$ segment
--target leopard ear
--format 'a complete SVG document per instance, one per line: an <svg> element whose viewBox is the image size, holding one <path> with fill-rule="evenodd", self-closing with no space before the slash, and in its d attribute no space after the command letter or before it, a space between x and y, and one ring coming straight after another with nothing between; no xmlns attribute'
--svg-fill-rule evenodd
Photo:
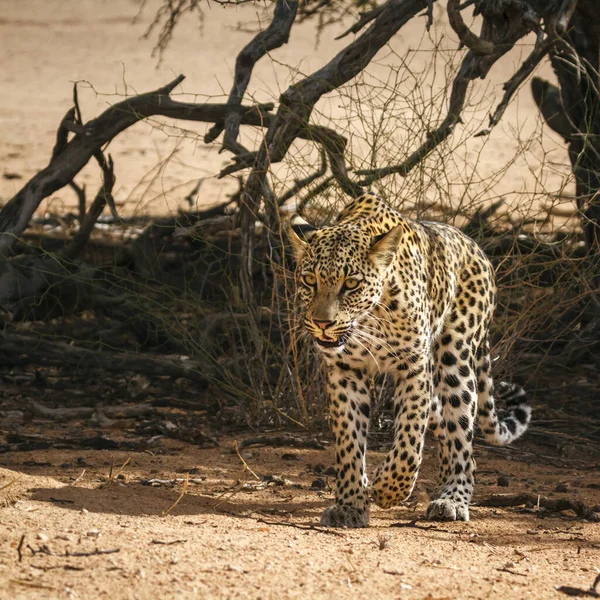
<svg viewBox="0 0 600 600"><path fill-rule="evenodd" d="M398 225L383 236L379 236L375 238L375 242L372 246L369 252L369 258L378 269L385 270L391 264L394 258L402 236L403 230L402 226Z"/></svg>
<svg viewBox="0 0 600 600"><path fill-rule="evenodd" d="M287 231L288 237L292 247L296 261L296 262L300 262L308 250L310 240L316 231L316 228L311 225L295 213L291 219Z"/></svg>

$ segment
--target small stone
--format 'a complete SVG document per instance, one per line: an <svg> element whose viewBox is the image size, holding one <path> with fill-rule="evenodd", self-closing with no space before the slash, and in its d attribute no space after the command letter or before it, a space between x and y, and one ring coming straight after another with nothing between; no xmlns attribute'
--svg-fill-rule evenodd
<svg viewBox="0 0 600 600"><path fill-rule="evenodd" d="M561 482L562 483L558 483L555 489L556 492L561 493L565 493L569 491L569 486L567 483Z"/></svg>
<svg viewBox="0 0 600 600"><path fill-rule="evenodd" d="M48 542L49 538L45 533L44 533L41 532L36 535L36 539L43 543Z"/></svg>
<svg viewBox="0 0 600 600"><path fill-rule="evenodd" d="M85 533L86 537L93 538L98 538L100 535L100 531L97 529L92 529L90 530L89 530Z"/></svg>
<svg viewBox="0 0 600 600"><path fill-rule="evenodd" d="M316 478L312 483L310 489L313 490L321 490L325 489L326 485L326 484L325 480L321 478Z"/></svg>
<svg viewBox="0 0 600 600"><path fill-rule="evenodd" d="M314 466L313 471L315 474L319 474L323 473L326 469L325 465L321 463L319 463Z"/></svg>
<svg viewBox="0 0 600 600"><path fill-rule="evenodd" d="M289 461L298 461L302 459L296 454L292 453L291 453L286 453L281 456L282 460Z"/></svg>
<svg viewBox="0 0 600 600"><path fill-rule="evenodd" d="M82 515L83 514L89 514L89 511L87 509L83 508L81 510Z"/></svg>
<svg viewBox="0 0 600 600"><path fill-rule="evenodd" d="M498 477L497 484L499 487L507 487L510 485L510 481L509 477L505 475L502 475Z"/></svg>
<svg viewBox="0 0 600 600"><path fill-rule="evenodd" d="M332 466L331 466L327 468L324 473L325 475L335 477L337 473L336 468Z"/></svg>

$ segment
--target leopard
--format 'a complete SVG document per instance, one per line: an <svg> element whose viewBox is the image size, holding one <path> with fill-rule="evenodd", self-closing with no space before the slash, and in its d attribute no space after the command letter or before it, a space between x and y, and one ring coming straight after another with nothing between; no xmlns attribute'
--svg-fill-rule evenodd
<svg viewBox="0 0 600 600"><path fill-rule="evenodd" d="M322 526L358 528L369 525L371 503L385 509L404 504L413 492L422 460L426 432L438 441L439 467L437 485L429 497L426 519L448 521L468 521L475 476L473 445L476 425L487 442L502 446L517 440L527 429L532 413L523 388L515 384L499 383L495 391L491 374L490 326L498 298L493 265L477 243L453 225L410 219L371 192L350 201L331 225L316 228L297 215L289 221L288 236L295 263L296 289L300 303L299 325L320 353L329 404L329 418L335 441L335 503L325 509L320 520ZM367 478L366 453L374 381L383 374L391 381L393 392L393 442L382 463L376 468L371 484ZM498 399L506 400L506 413L501 419L495 406Z"/></svg>

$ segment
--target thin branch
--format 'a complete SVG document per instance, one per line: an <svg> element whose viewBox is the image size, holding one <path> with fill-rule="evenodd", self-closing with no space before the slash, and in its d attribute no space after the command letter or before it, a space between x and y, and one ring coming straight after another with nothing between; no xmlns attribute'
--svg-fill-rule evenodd
<svg viewBox="0 0 600 600"><path fill-rule="evenodd" d="M293 141L305 129L316 102L325 94L331 92L356 76L367 66L378 51L386 44L397 31L421 10L426 7L426 0L389 0L370 28L335 56L331 61L309 76L288 88L281 97L281 101L274 126L269 129L266 142L270 164L281 162Z"/></svg>
<svg viewBox="0 0 600 600"><path fill-rule="evenodd" d="M435 130L428 134L426 141L402 163L377 169L365 169L356 171L357 175L367 176L359 182L362 186L367 186L380 179L392 174L399 174L404 177L432 151L440 144L451 135L455 127L460 121L469 84L478 74L477 58L474 53L469 52L463 61L459 71L453 82L449 110L441 125Z"/></svg>
<svg viewBox="0 0 600 600"><path fill-rule="evenodd" d="M319 195L329 188L333 184L335 180L332 175L324 180L299 201L296 208L296 212L300 215L302 215L308 203L315 197Z"/></svg>
<svg viewBox="0 0 600 600"><path fill-rule="evenodd" d="M320 165L318 169L306 177L304 178L295 180L293 186L283 193L278 200L278 206L282 206L288 200L295 196L303 189L309 185L314 181L325 174L327 169L327 159L325 150L321 147L320 156Z"/></svg>
<svg viewBox="0 0 600 600"><path fill-rule="evenodd" d="M353 25L341 34L334 38L335 40L339 40L345 37L351 33L357 33L373 20L379 16L383 10L384 10L391 0L388 1L380 5L369 11L365 12L360 15L360 19Z"/></svg>

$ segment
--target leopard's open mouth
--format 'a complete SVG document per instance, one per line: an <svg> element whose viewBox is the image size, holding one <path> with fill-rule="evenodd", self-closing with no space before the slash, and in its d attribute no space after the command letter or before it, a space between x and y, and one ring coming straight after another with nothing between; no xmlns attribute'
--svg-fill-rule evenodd
<svg viewBox="0 0 600 600"><path fill-rule="evenodd" d="M344 333L338 336L337 340L326 340L320 339L315 337L315 341L322 347L327 348L337 348L343 346L350 336L352 330L349 330Z"/></svg>

